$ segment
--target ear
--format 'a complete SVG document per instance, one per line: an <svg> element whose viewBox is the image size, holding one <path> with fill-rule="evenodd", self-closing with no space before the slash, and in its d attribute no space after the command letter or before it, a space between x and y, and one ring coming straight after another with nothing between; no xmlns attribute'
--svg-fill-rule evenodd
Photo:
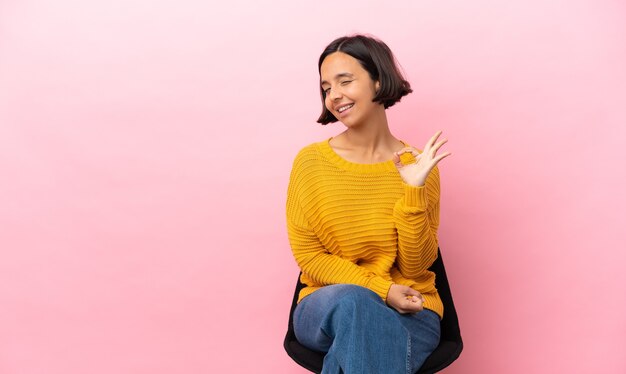
<svg viewBox="0 0 626 374"><path fill-rule="evenodd" d="M380 88L380 83L381 82L377 81L375 83L375 90L377 94Z"/></svg>

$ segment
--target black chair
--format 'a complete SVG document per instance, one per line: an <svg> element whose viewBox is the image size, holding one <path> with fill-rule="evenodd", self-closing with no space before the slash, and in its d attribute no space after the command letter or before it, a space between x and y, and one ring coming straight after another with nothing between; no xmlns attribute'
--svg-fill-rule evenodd
<svg viewBox="0 0 626 374"><path fill-rule="evenodd" d="M438 258L429 269L436 274L436 287L444 305L444 316L441 322L441 339L439 345L427 359L416 374L429 374L438 372L448 366L460 356L463 346L458 320L443 262L439 248L438 250ZM288 330L284 342L284 347L290 357L301 366L315 373L321 373L325 353L311 350L300 344L296 338L293 327L293 314L296 307L299 293L304 286L300 281L299 275L290 312Z"/></svg>

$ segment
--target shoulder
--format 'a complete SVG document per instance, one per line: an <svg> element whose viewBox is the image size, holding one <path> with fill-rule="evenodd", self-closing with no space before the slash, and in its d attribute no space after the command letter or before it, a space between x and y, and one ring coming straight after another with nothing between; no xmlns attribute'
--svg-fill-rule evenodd
<svg viewBox="0 0 626 374"><path fill-rule="evenodd" d="M322 157L320 149L320 142L315 142L302 147L297 153L294 158L289 180L289 186L290 196L295 195L300 191L314 185L311 181L315 179L315 175L317 175L322 167L321 164Z"/></svg>
<svg viewBox="0 0 626 374"><path fill-rule="evenodd" d="M320 159L322 154L321 149L322 144L324 141L316 142L307 145L301 148L297 153L294 158L293 163L293 167L295 168L302 165L304 163L312 162Z"/></svg>

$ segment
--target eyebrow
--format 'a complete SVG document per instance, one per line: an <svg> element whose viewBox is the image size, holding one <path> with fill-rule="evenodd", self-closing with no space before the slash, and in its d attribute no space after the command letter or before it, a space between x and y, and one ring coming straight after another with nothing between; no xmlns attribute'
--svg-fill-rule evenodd
<svg viewBox="0 0 626 374"><path fill-rule="evenodd" d="M338 78L347 77L354 77L354 75L346 72L342 73L340 73L336 75L335 75L334 79L337 80ZM326 81L322 81L320 84L320 85L327 84L329 83Z"/></svg>

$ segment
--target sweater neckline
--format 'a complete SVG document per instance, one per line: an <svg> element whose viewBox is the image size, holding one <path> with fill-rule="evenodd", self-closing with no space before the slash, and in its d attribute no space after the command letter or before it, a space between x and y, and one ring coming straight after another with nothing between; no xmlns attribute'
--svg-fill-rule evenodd
<svg viewBox="0 0 626 374"><path fill-rule="evenodd" d="M335 152L335 151L330 145L329 141L333 138L331 137L319 143L320 149L325 156L336 165L343 169L353 171L368 173L398 171L392 160L368 164L351 162L345 159ZM399 139L404 146L408 147L407 143Z"/></svg>

